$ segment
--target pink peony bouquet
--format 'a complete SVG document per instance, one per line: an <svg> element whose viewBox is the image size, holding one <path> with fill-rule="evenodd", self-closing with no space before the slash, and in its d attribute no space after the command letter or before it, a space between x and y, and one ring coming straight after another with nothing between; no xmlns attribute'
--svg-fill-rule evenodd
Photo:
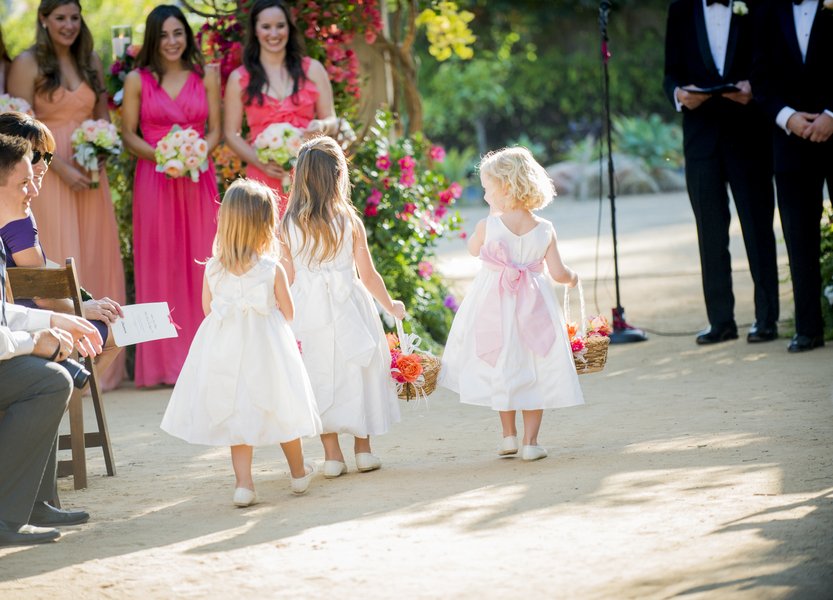
<svg viewBox="0 0 833 600"><path fill-rule="evenodd" d="M199 180L200 174L208 170L208 151L207 142L192 128L183 129L178 125L174 125L168 134L157 143L155 151L156 171L164 174L169 178L177 178L187 176L196 184Z"/></svg>
<svg viewBox="0 0 833 600"><path fill-rule="evenodd" d="M111 123L103 119L96 120L86 120L71 134L71 140L74 152L73 158L83 168L89 171L91 176L91 188L97 188L99 184L99 157L109 154L117 156L122 152L122 142L119 136L117 128Z"/></svg>
<svg viewBox="0 0 833 600"><path fill-rule="evenodd" d="M258 159L263 163L272 162L287 171L291 170L297 157L300 148L303 143L302 131L287 123L274 123L269 126L256 137L254 144ZM282 182L284 186L289 185L288 176Z"/></svg>
<svg viewBox="0 0 833 600"><path fill-rule="evenodd" d="M3 113L15 111L33 115L31 107L27 101L21 98L15 97L8 94L0 94L0 113Z"/></svg>

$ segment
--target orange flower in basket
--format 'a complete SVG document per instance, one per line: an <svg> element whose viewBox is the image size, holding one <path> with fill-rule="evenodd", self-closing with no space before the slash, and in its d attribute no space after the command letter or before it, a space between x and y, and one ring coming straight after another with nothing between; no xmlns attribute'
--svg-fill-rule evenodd
<svg viewBox="0 0 833 600"><path fill-rule="evenodd" d="M571 341L575 337L578 329L578 325L574 322L569 322L571 323L567 323L567 327L568 337Z"/></svg>
<svg viewBox="0 0 833 600"><path fill-rule="evenodd" d="M391 351L399 348L400 343L398 337L393 333L386 333L385 335L387 340L388 346Z"/></svg>
<svg viewBox="0 0 833 600"><path fill-rule="evenodd" d="M397 359L397 368L399 369L399 373L394 373L394 378L401 381L410 383L415 381L423 373L423 369L420 357L416 354L411 354L409 355L400 355Z"/></svg>

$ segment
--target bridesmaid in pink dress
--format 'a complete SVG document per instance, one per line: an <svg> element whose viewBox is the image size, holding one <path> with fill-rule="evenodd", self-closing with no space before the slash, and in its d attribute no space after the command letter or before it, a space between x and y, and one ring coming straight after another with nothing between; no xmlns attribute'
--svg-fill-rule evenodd
<svg viewBox="0 0 833 600"><path fill-rule="evenodd" d="M188 176L172 179L156 171L155 146L175 125L196 130L206 141L210 152L219 143L221 127L219 74L215 68L203 69L202 58L184 14L176 6L160 5L147 16L143 49L137 58L137 68L125 80L123 107L123 138L127 149L138 157L134 186L133 213L134 267L137 303L167 301L174 321L181 327L178 337L141 344L137 348L134 380L137 387L176 383L191 343L204 315L201 300L204 267L201 263L211 256L216 224L218 194L215 171L209 159L209 167L195 184Z"/></svg>
<svg viewBox="0 0 833 600"><path fill-rule="evenodd" d="M36 117L50 129L56 141L56 149L51 166L58 176L44 179L39 200L31 206L38 225L41 245L46 255L59 262L70 256L75 258L81 280L94 297L108 296L122 305L125 301L125 284L117 225L105 170L100 171L100 187L91 190L89 173L79 167L72 159L71 133L86 119L109 119L106 93L103 87L103 68L100 60L93 50L93 38L81 15L79 0L42 0L38 9L38 25L35 45L21 54L13 61L7 83L7 93L27 100L32 106ZM114 388L124 376L124 357L123 353L101 378L104 389Z"/></svg>
<svg viewBox="0 0 833 600"><path fill-rule="evenodd" d="M281 0L256 0L250 9L243 65L231 74L227 83L225 97L224 133L227 143L238 156L248 164L247 175L268 185L278 193L281 199L281 216L285 210L286 195L283 190L281 179L288 174L275 163L264 163L258 160L253 142L263 130L273 123L288 123L303 130L306 138L321 134L332 135L337 133L338 124L334 108L332 87L325 69L320 62L302 55L302 40L285 3ZM249 129L248 141L241 136L244 113Z"/></svg>

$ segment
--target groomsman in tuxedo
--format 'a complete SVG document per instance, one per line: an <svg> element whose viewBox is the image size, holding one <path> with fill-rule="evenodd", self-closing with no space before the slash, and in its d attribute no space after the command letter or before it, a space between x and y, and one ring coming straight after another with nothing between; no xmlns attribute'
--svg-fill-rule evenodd
<svg viewBox="0 0 833 600"><path fill-rule="evenodd" d="M696 222L705 302L710 327L696 337L697 344L711 344L737 338L729 245L730 210L727 184L731 189L740 223L754 287L755 322L748 332L747 342L764 342L776 339L779 304L775 241L773 229L774 201L771 162L771 142L763 111L753 100L750 82L753 46L752 12L757 9L751 0L745 3L728 0L676 0L670 4L667 22L664 89L677 110L682 112L687 187ZM702 93L693 90L705 90L733 84L738 91Z"/></svg>
<svg viewBox="0 0 833 600"><path fill-rule="evenodd" d="M774 164L779 210L789 257L794 296L796 333L787 349L791 352L807 351L824 345L821 303L820 236L824 182L833 192L833 54L833 3L816 0L779 0L768 2L756 21L758 34L752 82L755 95L767 113L774 138Z"/></svg>

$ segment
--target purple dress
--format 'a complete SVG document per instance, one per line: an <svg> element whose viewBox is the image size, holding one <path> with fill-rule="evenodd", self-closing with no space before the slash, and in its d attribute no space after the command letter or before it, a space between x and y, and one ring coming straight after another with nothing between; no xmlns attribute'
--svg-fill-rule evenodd
<svg viewBox="0 0 833 600"><path fill-rule="evenodd" d="M17 266L12 254L32 248L40 248L37 225L34 216L30 214L30 216L10 222L0 229L0 236L7 250L6 267L11 268ZM101 335L102 340L106 342L109 331L108 325L100 320L91 320L90 323L95 326ZM32 308L39 308L32 299L24 298L15 298L15 304ZM46 266L46 257L41 248L44 266Z"/></svg>
<svg viewBox="0 0 833 600"><path fill-rule="evenodd" d="M211 257L218 207L218 194L215 170L209 157L209 167L194 184L189 177L170 179L156 170L156 163L139 158L135 174L133 208L134 275L137 303L167 301L172 318L180 327L178 337L139 344L136 351L135 382L137 387L175 383L186 358L192 340L204 317L201 300L204 265L199 263ZM183 129L192 128L204 137L209 114L207 94L201 77L193 71L176 98L171 98L147 70L140 69L142 83L139 127L144 140L154 147L177 124Z"/></svg>

